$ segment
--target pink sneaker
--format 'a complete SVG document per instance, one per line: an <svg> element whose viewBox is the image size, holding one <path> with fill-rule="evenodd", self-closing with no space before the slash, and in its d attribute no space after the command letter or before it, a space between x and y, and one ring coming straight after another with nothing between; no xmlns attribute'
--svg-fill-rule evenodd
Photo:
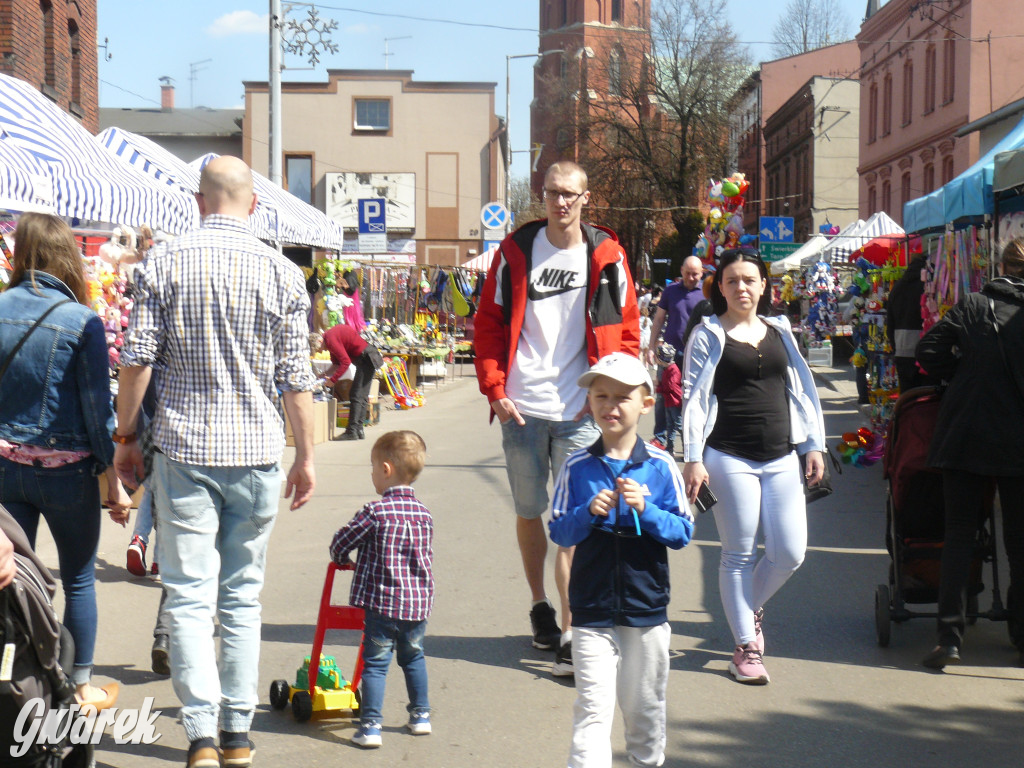
<svg viewBox="0 0 1024 768"><path fill-rule="evenodd" d="M763 685L768 683L770 679L764 666L761 652L756 647L753 642L743 646L737 646L729 666L729 672L739 682L752 685Z"/></svg>
<svg viewBox="0 0 1024 768"><path fill-rule="evenodd" d="M763 630L763 607L754 612L755 638L753 642L758 651L763 655L765 652L765 644Z"/></svg>

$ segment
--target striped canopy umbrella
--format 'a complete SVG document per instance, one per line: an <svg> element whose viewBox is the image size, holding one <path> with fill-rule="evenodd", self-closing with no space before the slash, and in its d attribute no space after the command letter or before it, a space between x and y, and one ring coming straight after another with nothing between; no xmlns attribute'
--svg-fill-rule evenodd
<svg viewBox="0 0 1024 768"><path fill-rule="evenodd" d="M24 151L12 141L7 133L0 128L0 208L7 210L22 211L37 211L53 213L53 191L48 172L35 159L32 155Z"/></svg>
<svg viewBox="0 0 1024 768"><path fill-rule="evenodd" d="M120 162L97 144L93 136L71 117L26 83L10 76L0 75L0 127L14 144L31 155L49 175L52 183L54 207L56 214L80 220L137 226L145 225L170 233L179 233L188 229L193 217L190 201L185 195Z"/></svg>
<svg viewBox="0 0 1024 768"><path fill-rule="evenodd" d="M344 231L342 226L314 207L304 202L257 172L253 171L254 186L258 201L256 210L250 219L251 230L260 238L279 242L317 247L341 251L344 244ZM209 153L189 163L198 172L211 160L219 156L213 153Z"/></svg>
<svg viewBox="0 0 1024 768"><path fill-rule="evenodd" d="M166 185L192 198L199 188L199 171L177 156L146 137L115 127L110 127L97 134L96 139L105 148L141 172ZM195 206L195 212L198 220L198 206Z"/></svg>

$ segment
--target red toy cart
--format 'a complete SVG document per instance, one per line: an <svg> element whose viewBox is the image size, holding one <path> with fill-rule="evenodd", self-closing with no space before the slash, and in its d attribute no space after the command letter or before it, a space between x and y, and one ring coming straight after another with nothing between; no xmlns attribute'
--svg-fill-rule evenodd
<svg viewBox="0 0 1024 768"><path fill-rule="evenodd" d="M281 710L291 701L293 717L300 722L307 721L317 713L318 717L342 716L351 717L359 710L358 688L363 668L363 650L361 638L354 670L350 681L346 681L339 672L334 657L321 655L325 633L329 629L345 629L362 631L364 624L364 609L345 605L336 605L331 602L335 573L340 570L354 570L354 564L338 565L332 562L327 567L311 654L296 672L296 685L291 685L285 680L274 680L270 689L270 703L273 708ZM313 663L311 659L317 659L320 663Z"/></svg>

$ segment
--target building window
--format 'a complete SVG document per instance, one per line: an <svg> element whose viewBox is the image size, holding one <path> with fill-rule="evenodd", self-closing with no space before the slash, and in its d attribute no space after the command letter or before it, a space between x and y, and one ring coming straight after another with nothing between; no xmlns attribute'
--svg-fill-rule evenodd
<svg viewBox="0 0 1024 768"><path fill-rule="evenodd" d="M902 125L905 126L911 123L913 112L913 64L911 60L907 60L904 65L903 72L903 110Z"/></svg>
<svg viewBox="0 0 1024 768"><path fill-rule="evenodd" d="M311 155L285 155L285 186L290 193L306 203L313 204L313 191L312 179L313 159Z"/></svg>
<svg viewBox="0 0 1024 768"><path fill-rule="evenodd" d="M923 194L928 194L935 190L935 171L933 163L929 163L924 166L923 175Z"/></svg>
<svg viewBox="0 0 1024 768"><path fill-rule="evenodd" d="M622 63L620 54L618 50L613 49L610 53L609 58L609 71L608 75L609 85L609 95L618 97L622 95Z"/></svg>
<svg viewBox="0 0 1024 768"><path fill-rule="evenodd" d="M42 25L42 32L44 55L44 85L54 88L56 87L55 62L55 40L54 15L51 0L40 0L40 9Z"/></svg>
<svg viewBox="0 0 1024 768"><path fill-rule="evenodd" d="M947 104L953 101L955 94L955 39L951 36L945 38L943 43L944 51L944 61L942 103Z"/></svg>
<svg viewBox="0 0 1024 768"><path fill-rule="evenodd" d="M876 193L876 187L873 185L868 187L867 208L866 213L869 215L874 213L876 209L877 198Z"/></svg>
<svg viewBox="0 0 1024 768"><path fill-rule="evenodd" d="M81 90L81 62L80 39L78 27L75 21L69 19L68 24L68 33L70 46L71 64L71 96L70 100L72 104L81 105L82 101Z"/></svg>
<svg viewBox="0 0 1024 768"><path fill-rule="evenodd" d="M891 188L889 179L882 182L881 203L881 210L888 213L891 207Z"/></svg>
<svg viewBox="0 0 1024 768"><path fill-rule="evenodd" d="M886 74L883 82L882 107L882 126L881 133L883 137L891 134L892 116L892 79L891 74Z"/></svg>
<svg viewBox="0 0 1024 768"><path fill-rule="evenodd" d="M611 7L611 21L614 23L622 23L622 0L612 0Z"/></svg>
<svg viewBox="0 0 1024 768"><path fill-rule="evenodd" d="M569 147L571 142L570 136L570 132L568 128L563 127L557 129L556 136L556 148L559 150L563 150Z"/></svg>
<svg viewBox="0 0 1024 768"><path fill-rule="evenodd" d="M950 155L943 158L942 165L942 184L944 185L953 179L954 173L954 163L952 155Z"/></svg>
<svg viewBox="0 0 1024 768"><path fill-rule="evenodd" d="M925 54L925 72L924 95L924 114L932 112L935 108L936 82L936 51L934 45L929 45Z"/></svg>
<svg viewBox="0 0 1024 768"><path fill-rule="evenodd" d="M360 130L387 131L391 128L390 115L390 99L357 99L355 101L355 129Z"/></svg>
<svg viewBox="0 0 1024 768"><path fill-rule="evenodd" d="M561 12L562 26L568 25L569 21L569 0L561 0Z"/></svg>
<svg viewBox="0 0 1024 768"><path fill-rule="evenodd" d="M872 83L869 90L868 113L868 143L873 143L877 138L878 106L878 88L877 83Z"/></svg>
<svg viewBox="0 0 1024 768"><path fill-rule="evenodd" d="M903 174L901 178L901 205L900 210L902 213L902 206L909 202L912 194L911 189L911 175L909 171Z"/></svg>

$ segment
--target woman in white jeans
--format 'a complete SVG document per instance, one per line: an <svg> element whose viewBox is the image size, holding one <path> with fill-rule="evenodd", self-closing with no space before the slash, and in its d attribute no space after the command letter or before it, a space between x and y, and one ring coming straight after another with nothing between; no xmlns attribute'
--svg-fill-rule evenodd
<svg viewBox="0 0 1024 768"><path fill-rule="evenodd" d="M719 582L723 605L736 645L728 670L739 682L763 685L770 680L764 664L763 606L801 565L807 544L806 510L798 455L805 455L807 483L817 484L823 475L824 425L813 378L784 317L767 317L769 293L767 271L756 250L746 248L724 251L712 287L713 314L700 322L689 339L685 355L683 429L686 492L692 502L705 479L719 500L713 511L722 542ZM756 535L760 523L764 536L766 554L758 560Z"/></svg>

